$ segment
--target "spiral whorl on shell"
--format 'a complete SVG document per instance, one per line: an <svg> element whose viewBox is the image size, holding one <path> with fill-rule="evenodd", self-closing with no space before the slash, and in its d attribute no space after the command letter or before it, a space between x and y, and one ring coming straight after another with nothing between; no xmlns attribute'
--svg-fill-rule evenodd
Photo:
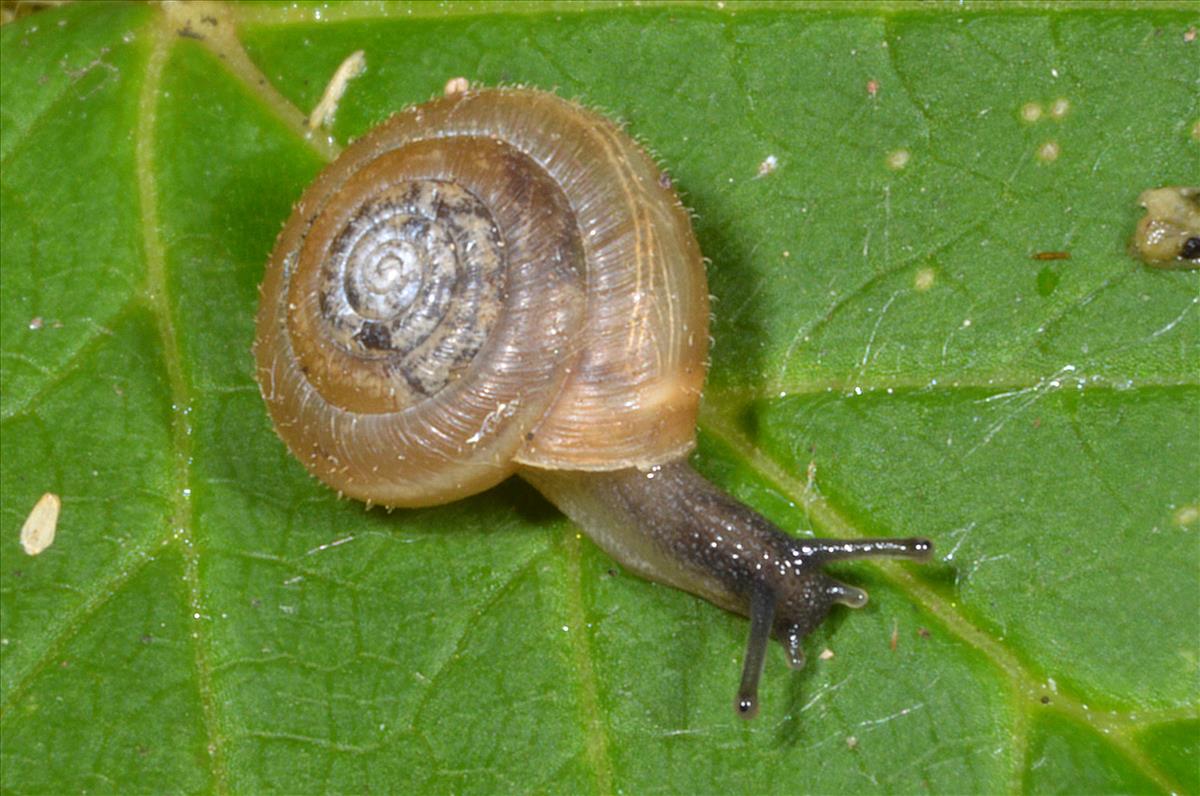
<svg viewBox="0 0 1200 796"><path fill-rule="evenodd" d="M653 464L683 455L691 447L707 342L707 296L700 257L685 213L650 158L610 121L552 95L527 89L464 93L408 109L353 144L307 188L277 242L264 281L255 350L259 383L280 436L310 471L348 495L389 506L443 503L487 488L523 465L596 470Z"/></svg>

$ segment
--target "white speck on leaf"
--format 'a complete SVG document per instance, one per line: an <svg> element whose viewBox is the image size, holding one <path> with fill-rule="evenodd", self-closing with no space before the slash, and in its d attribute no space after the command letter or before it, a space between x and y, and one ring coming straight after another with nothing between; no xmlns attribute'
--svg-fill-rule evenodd
<svg viewBox="0 0 1200 796"><path fill-rule="evenodd" d="M36 556L45 550L54 542L61 505L61 500L57 494L47 492L41 496L29 514L20 530L20 542L25 553L31 556Z"/></svg>
<svg viewBox="0 0 1200 796"><path fill-rule="evenodd" d="M776 155L768 155L758 166L755 179L760 178L770 174L777 170L778 166L778 161Z"/></svg>
<svg viewBox="0 0 1200 796"><path fill-rule="evenodd" d="M357 50L342 61L327 85L319 102L310 115L307 123L310 130L315 130L319 127L327 127L331 124L340 101L350 80L358 76L365 70L366 62L363 50Z"/></svg>
<svg viewBox="0 0 1200 796"><path fill-rule="evenodd" d="M1044 143L1040 146L1037 152L1037 156L1039 160L1045 163L1050 163L1057 160L1061 152L1059 144L1052 140Z"/></svg>
<svg viewBox="0 0 1200 796"><path fill-rule="evenodd" d="M926 268L919 269L914 278L914 288L920 292L924 292L930 289L934 284L936 277L936 273L933 268Z"/></svg>
<svg viewBox="0 0 1200 796"><path fill-rule="evenodd" d="M1173 520L1176 525L1182 527L1193 524L1200 518L1200 506L1192 504L1179 507L1173 514Z"/></svg>
<svg viewBox="0 0 1200 796"><path fill-rule="evenodd" d="M873 728L889 722L906 716L924 707L924 703L918 703L914 705L878 719L871 719L860 722L854 726L869 728Z"/></svg>
<svg viewBox="0 0 1200 796"><path fill-rule="evenodd" d="M307 551L305 555L312 555L341 545L354 540L354 536L350 535L325 544L320 545Z"/></svg>
<svg viewBox="0 0 1200 796"><path fill-rule="evenodd" d="M467 92L470 87L467 77L457 76L447 80L444 86L443 91L444 96L448 97L453 95Z"/></svg>

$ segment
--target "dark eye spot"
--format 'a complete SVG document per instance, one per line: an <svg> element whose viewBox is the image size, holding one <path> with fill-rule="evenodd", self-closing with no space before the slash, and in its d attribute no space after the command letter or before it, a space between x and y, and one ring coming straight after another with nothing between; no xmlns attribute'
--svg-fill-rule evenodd
<svg viewBox="0 0 1200 796"><path fill-rule="evenodd" d="M1200 237L1189 237L1181 247L1180 256L1185 259L1192 260L1200 259Z"/></svg>

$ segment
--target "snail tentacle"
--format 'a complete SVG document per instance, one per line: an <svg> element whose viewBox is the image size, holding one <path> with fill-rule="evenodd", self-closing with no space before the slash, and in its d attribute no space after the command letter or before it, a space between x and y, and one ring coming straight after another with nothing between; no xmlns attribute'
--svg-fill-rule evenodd
<svg viewBox="0 0 1200 796"><path fill-rule="evenodd" d="M747 719L754 718L758 712L758 687L765 661L767 643L771 634L775 610L775 598L768 587L760 583L751 593L749 617L751 624L743 666L743 671L736 701L736 708L739 714Z"/></svg>

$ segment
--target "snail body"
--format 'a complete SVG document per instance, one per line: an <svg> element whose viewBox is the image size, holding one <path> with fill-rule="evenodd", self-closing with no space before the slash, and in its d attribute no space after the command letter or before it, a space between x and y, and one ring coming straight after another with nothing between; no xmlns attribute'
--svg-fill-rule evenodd
<svg viewBox="0 0 1200 796"><path fill-rule="evenodd" d="M789 536L703 479L688 466L705 372L708 338L708 297L703 262L687 213L652 159L613 122L552 94L525 88L461 92L400 112L346 149L305 192L279 237L264 278L255 345L258 382L278 434L309 471L342 493L371 503L399 507L441 504L481 491L516 473L530 481L616 559L643 576L697 594L753 620L738 707L751 716L768 635L783 641L795 666L804 661L800 641L836 603L863 605L866 593L835 582L819 569L827 560L875 555L928 556L924 540L800 540Z"/></svg>

